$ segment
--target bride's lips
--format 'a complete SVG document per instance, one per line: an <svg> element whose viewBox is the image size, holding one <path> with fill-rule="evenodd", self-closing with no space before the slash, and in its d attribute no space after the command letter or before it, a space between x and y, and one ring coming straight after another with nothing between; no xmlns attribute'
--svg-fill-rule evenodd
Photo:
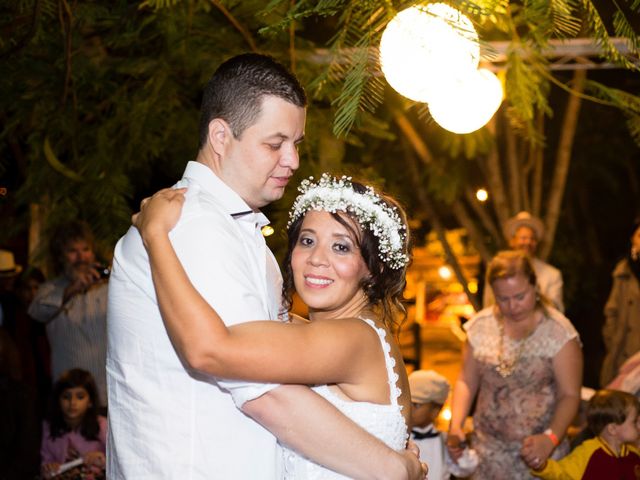
<svg viewBox="0 0 640 480"><path fill-rule="evenodd" d="M305 275L304 277L305 281L305 285L309 286L311 288L324 288L333 283L333 280L327 277L315 275Z"/></svg>

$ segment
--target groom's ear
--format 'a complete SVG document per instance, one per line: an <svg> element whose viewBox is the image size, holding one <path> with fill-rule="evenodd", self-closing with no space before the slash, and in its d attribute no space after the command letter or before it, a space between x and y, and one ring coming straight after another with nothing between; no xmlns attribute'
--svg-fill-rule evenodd
<svg viewBox="0 0 640 480"><path fill-rule="evenodd" d="M215 153L223 157L226 146L228 143L232 134L230 127L226 121L216 118L209 123L208 135L208 139Z"/></svg>

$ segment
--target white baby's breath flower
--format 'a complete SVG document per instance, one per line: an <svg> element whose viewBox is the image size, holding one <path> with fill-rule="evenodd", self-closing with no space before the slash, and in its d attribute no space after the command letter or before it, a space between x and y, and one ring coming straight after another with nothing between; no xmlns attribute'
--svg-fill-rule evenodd
<svg viewBox="0 0 640 480"><path fill-rule="evenodd" d="M365 193L358 193L353 188L350 177L343 176L339 180L324 172L317 183L313 183L313 177L303 180L298 188L301 193L296 199L289 213L289 226L297 219L311 210L320 210L332 213L339 211L349 212L355 215L362 228L367 228L378 238L380 259L392 269L400 269L407 265L410 258L402 251L406 237L406 228L395 208L388 205L379 197L371 187L367 187Z"/></svg>

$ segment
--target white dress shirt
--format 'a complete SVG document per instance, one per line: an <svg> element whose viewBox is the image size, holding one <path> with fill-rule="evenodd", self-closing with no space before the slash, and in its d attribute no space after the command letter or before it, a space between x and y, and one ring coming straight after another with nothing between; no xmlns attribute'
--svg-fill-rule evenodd
<svg viewBox="0 0 640 480"><path fill-rule="evenodd" d="M280 478L280 456L275 437L236 408L247 400L258 397L276 386L235 381L220 381L185 369L171 343L161 318L153 286L148 258L137 230L132 227L116 246L109 289L107 374L109 399L108 460L108 478L112 480L171 479L265 479ZM188 188L181 219L170 235L171 241L193 285L229 325L246 321L277 318L280 304L282 279L275 259L259 233L259 228L269 222L262 213L253 213L246 203L203 164L189 161L182 180L175 186Z"/></svg>
<svg viewBox="0 0 640 480"><path fill-rule="evenodd" d="M477 454L473 449L467 447L463 450L463 454L457 462L452 460L446 447L446 434L435 429L434 424L430 424L426 427L414 427L411 434L411 438L419 448L420 452L419 456L421 461L427 463L429 469L427 477L431 480L449 480L453 474L457 478L466 478L474 473L479 461ZM435 435L428 438L417 439L415 433L422 434L428 433Z"/></svg>
<svg viewBox="0 0 640 480"><path fill-rule="evenodd" d="M63 293L71 281L63 275L41 284L28 310L28 314L36 320L46 324L46 330L51 348L51 368L54 381L58 379L65 371L75 368L85 369L91 373L95 380L101 405L107 405L106 377L105 372L106 344L106 329L108 290L106 282L98 282L85 292L74 295L65 302Z"/></svg>

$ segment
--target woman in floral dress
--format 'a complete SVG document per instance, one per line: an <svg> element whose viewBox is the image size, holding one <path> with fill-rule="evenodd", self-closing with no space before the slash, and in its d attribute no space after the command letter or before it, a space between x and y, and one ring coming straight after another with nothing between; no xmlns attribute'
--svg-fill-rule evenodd
<svg viewBox="0 0 640 480"><path fill-rule="evenodd" d="M477 394L477 402L473 418L474 430L471 440L481 460L473 479L533 479L527 467L542 464L548 457L559 458L568 453L568 443L563 437L579 406L583 363L578 334L568 319L555 309L537 292L535 273L527 257L520 252L506 251L498 254L490 263L487 274L487 284L492 287L496 300L496 305L478 312L465 326L468 336L464 349L462 370L454 389L449 437L449 449L454 458L460 455L459 441L464 438L463 425Z"/></svg>

